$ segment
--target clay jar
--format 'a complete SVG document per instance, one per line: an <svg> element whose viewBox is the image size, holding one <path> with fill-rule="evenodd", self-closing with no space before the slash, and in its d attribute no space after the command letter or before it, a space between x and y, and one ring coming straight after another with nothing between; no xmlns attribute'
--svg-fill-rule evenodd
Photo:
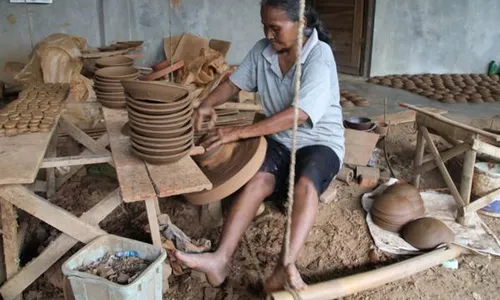
<svg viewBox="0 0 500 300"><path fill-rule="evenodd" d="M410 221L423 216L425 211L423 201L417 188L407 183L398 183L388 187L383 193L376 197L372 206L371 211L373 222L380 227L386 230L394 232L399 232L403 226Z"/></svg>
<svg viewBox="0 0 500 300"><path fill-rule="evenodd" d="M454 240L454 234L450 228L441 221L437 219L425 217L417 219L406 224L403 228L401 232L402 237L412 246L420 250L431 250L442 244L448 244Z"/></svg>

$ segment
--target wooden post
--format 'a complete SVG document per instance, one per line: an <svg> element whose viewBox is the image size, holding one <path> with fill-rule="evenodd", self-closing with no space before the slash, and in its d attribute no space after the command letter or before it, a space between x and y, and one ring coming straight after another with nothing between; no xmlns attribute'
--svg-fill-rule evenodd
<svg viewBox="0 0 500 300"><path fill-rule="evenodd" d="M153 200L147 200L145 201L148 219L149 224L152 238L153 245L159 247L161 247L162 242L161 241L160 231L159 227L158 218L157 219L158 214L156 209L155 200L151 199Z"/></svg>
<svg viewBox="0 0 500 300"><path fill-rule="evenodd" d="M476 158L476 154L477 154L475 150L470 150L465 153L463 167L461 182L460 189L460 193L464 202L464 206L469 205L471 196L472 183L473 179L474 169ZM463 216L459 214L458 219L457 219L461 225L469 225L469 219L466 212Z"/></svg>
<svg viewBox="0 0 500 300"><path fill-rule="evenodd" d="M55 168L53 167L49 167L51 168L47 168L46 172L47 190L47 198L49 199L53 197L56 191L56 183ZM46 155L47 158L52 158L57 157L57 143L58 139L57 134L54 133L51 139Z"/></svg>
<svg viewBox="0 0 500 300"><path fill-rule="evenodd" d="M2 234L3 239L5 270L7 281L18 273L19 269L19 253L17 213L15 206L0 197L1 215L2 226L3 236ZM12 299L20 300L22 299L22 295L17 295Z"/></svg>
<svg viewBox="0 0 500 300"><path fill-rule="evenodd" d="M415 155L414 162L414 171L422 165L422 160L424 155L425 145L425 139L423 135L421 127L418 128L417 138L417 142ZM415 173L414 175L413 184L418 190L420 183L421 173L413 172Z"/></svg>

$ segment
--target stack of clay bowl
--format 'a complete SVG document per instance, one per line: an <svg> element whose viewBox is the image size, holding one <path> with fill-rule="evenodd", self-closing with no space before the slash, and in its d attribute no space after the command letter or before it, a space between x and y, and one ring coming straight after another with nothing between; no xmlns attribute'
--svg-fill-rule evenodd
<svg viewBox="0 0 500 300"><path fill-rule="evenodd" d="M187 194L184 195L189 202L196 205L204 205L221 200L231 195L242 187L257 173L263 162L265 157L267 147L267 143L264 137L247 139L236 142L225 144L217 148L202 155L193 157L204 173L211 182L213 186L211 190Z"/></svg>
<svg viewBox="0 0 500 300"><path fill-rule="evenodd" d="M382 194L378 195L374 201L370 211L372 216L373 222L380 227L386 230L394 232L399 232L403 226L414 219L422 217L425 211L423 201L417 188L409 184L402 183L398 183L388 187Z"/></svg>
<svg viewBox="0 0 500 300"><path fill-rule="evenodd" d="M111 108L124 108L126 105L126 101L123 87L120 82L123 80L136 80L140 72L136 68L128 66L114 66L112 67L105 67L100 69L95 72L94 83L95 83L94 88L97 96L97 100L104 106Z"/></svg>
<svg viewBox="0 0 500 300"><path fill-rule="evenodd" d="M340 93L340 103L343 108L353 108L357 106L360 107L366 107L370 105L370 103L365 99L361 96L354 93L349 92L341 88Z"/></svg>
<svg viewBox="0 0 500 300"><path fill-rule="evenodd" d="M381 77L373 77L368 80L371 83L378 84L394 88L403 89L443 103L451 104L456 103L492 103L500 101L500 77L496 74L489 75L483 74L446 74L442 75L432 74L423 74L421 75L393 75Z"/></svg>
<svg viewBox="0 0 500 300"><path fill-rule="evenodd" d="M164 164L173 163L188 155L193 145L194 129L192 125L192 98L189 90L180 86L166 83L125 80L121 82L125 91L129 121L132 152L146 162L154 164Z"/></svg>
<svg viewBox="0 0 500 300"><path fill-rule="evenodd" d="M95 65L97 69L108 67L124 66L125 67L132 67L135 61L131 58L126 56L111 56L109 57L104 57L97 60L96 59Z"/></svg>

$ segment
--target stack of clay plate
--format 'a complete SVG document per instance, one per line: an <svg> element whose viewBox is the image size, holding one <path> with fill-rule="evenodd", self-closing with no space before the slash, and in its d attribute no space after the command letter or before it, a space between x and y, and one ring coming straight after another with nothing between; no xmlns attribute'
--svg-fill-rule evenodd
<svg viewBox="0 0 500 300"><path fill-rule="evenodd" d="M134 62L135 61L131 58L126 56L113 56L109 57L104 57L97 60L96 59L95 65L97 69L108 67L122 66L129 67L133 66Z"/></svg>
<svg viewBox="0 0 500 300"><path fill-rule="evenodd" d="M192 125L192 98L188 89L178 85L165 83L128 80L124 80L122 84L124 88L127 102L132 150L135 155L152 164L164 164L173 163L188 155L193 145L194 129Z"/></svg>
<svg viewBox="0 0 500 300"><path fill-rule="evenodd" d="M95 83L94 88L97 96L97 100L103 105L110 108L124 108L126 105L126 101L123 87L121 84L121 80L132 80L137 79L139 72L136 68L128 66L116 66L112 67L107 67L99 69L95 72L94 83Z"/></svg>

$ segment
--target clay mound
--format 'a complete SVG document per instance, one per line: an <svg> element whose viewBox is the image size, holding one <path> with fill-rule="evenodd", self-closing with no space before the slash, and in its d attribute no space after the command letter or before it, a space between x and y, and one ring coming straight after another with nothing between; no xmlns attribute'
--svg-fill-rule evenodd
<svg viewBox="0 0 500 300"><path fill-rule="evenodd" d="M374 200L371 210L372 217L375 224L384 229L390 231L397 232L407 223L412 220L423 216L425 210L423 205L423 201L417 188L409 184L394 184L386 189L385 191Z"/></svg>
<svg viewBox="0 0 500 300"><path fill-rule="evenodd" d="M454 234L451 229L438 219L425 217L410 222L404 226L401 232L402 237L412 246L420 250L431 250L442 244L448 244L454 240Z"/></svg>

